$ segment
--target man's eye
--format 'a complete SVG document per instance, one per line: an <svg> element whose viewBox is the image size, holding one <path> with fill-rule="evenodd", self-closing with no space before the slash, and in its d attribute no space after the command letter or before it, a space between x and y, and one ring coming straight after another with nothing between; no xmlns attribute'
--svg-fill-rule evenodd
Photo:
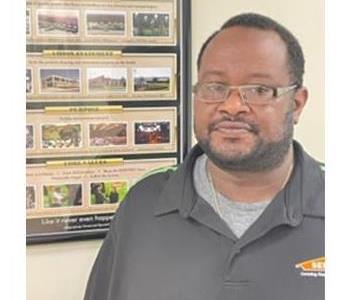
<svg viewBox="0 0 350 300"><path fill-rule="evenodd" d="M218 93L226 91L226 86L222 84L211 84L207 86L208 91L213 92L220 92Z"/></svg>
<svg viewBox="0 0 350 300"><path fill-rule="evenodd" d="M270 88L263 86L256 86L251 88L251 92L254 93L258 95L263 95L270 94L271 90Z"/></svg>

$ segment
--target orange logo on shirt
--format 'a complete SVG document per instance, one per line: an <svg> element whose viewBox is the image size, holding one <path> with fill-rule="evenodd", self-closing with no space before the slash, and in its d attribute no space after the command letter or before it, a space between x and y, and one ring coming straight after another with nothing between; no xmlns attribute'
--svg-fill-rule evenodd
<svg viewBox="0 0 350 300"><path fill-rule="evenodd" d="M294 266L298 269L300 269L305 272L325 272L325 257L320 257L318 258L312 259L305 261L299 263Z"/></svg>

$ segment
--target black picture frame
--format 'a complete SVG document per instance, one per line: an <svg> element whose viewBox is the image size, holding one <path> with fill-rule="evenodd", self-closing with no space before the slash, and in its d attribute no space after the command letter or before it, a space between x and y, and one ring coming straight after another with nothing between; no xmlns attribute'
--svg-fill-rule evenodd
<svg viewBox="0 0 350 300"><path fill-rule="evenodd" d="M120 45L116 44L102 45L79 45L72 43L67 44L57 43L37 43L30 41L33 34L33 28L29 28L30 35L27 35L27 53L42 53L50 51L119 51L128 54L138 53L151 54L160 54L167 53L176 54L177 59L176 82L176 100L160 100L134 101L109 99L105 101L90 101L86 103L79 101L64 101L58 100L47 102L43 101L27 102L26 107L27 111L36 110L47 110L60 108L64 109L68 106L78 109L82 107L93 110L97 106L109 107L114 106L121 106L127 108L137 108L141 107L149 109L163 107L176 108L177 113L176 140L176 152L154 153L130 153L119 155L107 154L95 154L87 157L71 156L39 157L31 158L27 157L26 162L28 167L40 164L47 164L64 163L68 164L83 160L88 160L95 163L99 161L118 159L134 161L141 160L151 160L172 159L177 163L181 163L191 148L192 131L191 78L191 0L171 0L176 6L176 40L174 45L144 45L136 44ZM27 217L27 244L31 244L103 238L108 230L114 212L105 213L73 215L65 214L46 217ZM84 226L77 226L78 230L63 228L63 224L88 225ZM36 189L36 193L41 192L44 196L43 184L39 185L42 190ZM32 19L34 14L31 8L26 5ZM27 198L27 205L32 209L33 205ZM28 27L34 25L31 18ZM31 70L31 76L35 76L35 71ZM70 188L76 190L76 187L65 187L66 190ZM32 193L32 189L28 188L28 194ZM32 84L35 90L35 80ZM55 227L55 222L60 225ZM88 223L94 225L89 227ZM53 226L48 226L51 222Z"/></svg>

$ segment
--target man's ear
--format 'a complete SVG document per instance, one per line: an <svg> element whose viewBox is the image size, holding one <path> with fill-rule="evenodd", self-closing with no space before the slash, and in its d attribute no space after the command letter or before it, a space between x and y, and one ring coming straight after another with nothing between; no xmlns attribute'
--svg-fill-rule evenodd
<svg viewBox="0 0 350 300"><path fill-rule="evenodd" d="M295 92L294 97L293 116L294 125L295 123L296 125L299 121L300 116L308 99L308 91L306 87L301 87Z"/></svg>

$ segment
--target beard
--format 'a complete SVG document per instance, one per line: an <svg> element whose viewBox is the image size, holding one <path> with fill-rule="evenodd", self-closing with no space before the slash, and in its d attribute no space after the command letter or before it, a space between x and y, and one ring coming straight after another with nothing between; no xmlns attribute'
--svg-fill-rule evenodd
<svg viewBox="0 0 350 300"><path fill-rule="evenodd" d="M250 132L258 137L258 138L251 150L247 153L235 153L222 149L210 140L210 135L215 126L209 126L208 136L204 137L199 137L196 133L196 137L200 146L212 162L221 169L229 171L258 172L271 170L281 165L285 158L289 150L292 143L294 130L293 117L293 111L289 110L286 114L283 123L282 134L280 138L274 141L269 142L259 137L259 127L253 124L249 124L252 129ZM236 117L235 121L238 121L247 123L247 122Z"/></svg>

